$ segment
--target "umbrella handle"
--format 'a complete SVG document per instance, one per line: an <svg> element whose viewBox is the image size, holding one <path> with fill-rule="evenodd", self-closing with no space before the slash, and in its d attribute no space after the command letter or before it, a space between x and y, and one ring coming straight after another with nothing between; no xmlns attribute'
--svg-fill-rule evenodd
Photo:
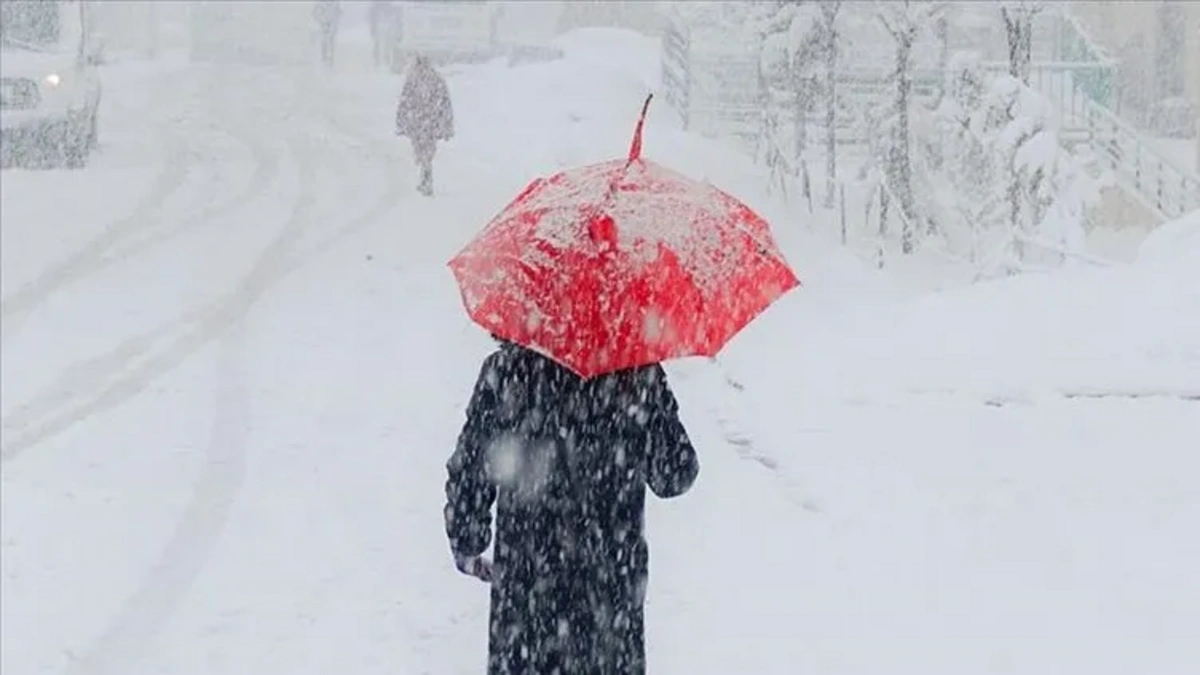
<svg viewBox="0 0 1200 675"><path fill-rule="evenodd" d="M644 122L650 102L653 97L653 93L649 93L643 105L635 130L630 149L628 158L630 162L640 159L642 144L642 134Z"/></svg>

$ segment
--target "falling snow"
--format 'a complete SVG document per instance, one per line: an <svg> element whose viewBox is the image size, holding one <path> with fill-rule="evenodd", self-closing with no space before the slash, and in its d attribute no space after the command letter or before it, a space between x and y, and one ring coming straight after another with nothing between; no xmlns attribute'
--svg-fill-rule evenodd
<svg viewBox="0 0 1200 675"><path fill-rule="evenodd" d="M1200 3L999 1L535 2L0 0L0 501L0 672L13 673L212 675L370 673L616 674L1192 674L1200 660L1195 438L1200 437ZM632 133L649 94L640 155L630 162Z"/></svg>

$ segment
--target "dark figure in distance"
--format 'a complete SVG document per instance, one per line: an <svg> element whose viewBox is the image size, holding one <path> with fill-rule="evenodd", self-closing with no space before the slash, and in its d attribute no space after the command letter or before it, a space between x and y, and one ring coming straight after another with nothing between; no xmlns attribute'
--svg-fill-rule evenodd
<svg viewBox="0 0 1200 675"><path fill-rule="evenodd" d="M372 0L368 13L368 21L372 40L374 65L377 67L390 64L394 43L394 36L393 27L395 9L389 0Z"/></svg>
<svg viewBox="0 0 1200 675"><path fill-rule="evenodd" d="M418 189L423 194L432 196L433 188L432 163L438 140L448 140L454 136L453 112L447 84L426 57L418 55L415 59L403 87L396 115L396 130L398 135L407 136L410 140L421 175Z"/></svg>
<svg viewBox="0 0 1200 675"><path fill-rule="evenodd" d="M677 413L677 404L661 367L655 364L586 380L532 350L505 342L485 361L467 411L467 419L447 468L445 524L458 569L491 582L488 673L492 675L642 675L645 670L643 609L648 573L648 549L643 534L645 486L661 498L675 497L689 490L699 471L697 456ZM492 538L491 508L496 503L494 566L482 557Z"/></svg>
<svg viewBox="0 0 1200 675"><path fill-rule="evenodd" d="M333 66L339 20L342 11L338 0L316 0L313 9L313 15L318 27L321 43L321 54L322 62L327 66Z"/></svg>

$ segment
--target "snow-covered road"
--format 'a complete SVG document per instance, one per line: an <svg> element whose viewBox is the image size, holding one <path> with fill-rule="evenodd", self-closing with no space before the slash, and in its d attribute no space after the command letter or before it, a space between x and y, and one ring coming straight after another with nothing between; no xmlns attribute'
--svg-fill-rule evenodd
<svg viewBox="0 0 1200 675"><path fill-rule="evenodd" d="M409 178L401 149L337 120L334 97L311 73L198 67L137 74L109 85L103 154L84 172L13 172L4 176L4 299L5 619L9 628L32 622L63 629L22 632L18 649L5 648L5 670L41 673L41 664L128 673L129 661L179 604L221 533L240 491L247 464L248 432L259 424L249 406L261 401L246 371L255 365L253 332L246 329L263 297L314 260L365 228L402 220L396 209L406 196ZM336 283L317 290L301 314L339 303Z"/></svg>
<svg viewBox="0 0 1200 675"><path fill-rule="evenodd" d="M2 615L3 673L210 675L368 673L452 675L483 672L487 592L452 570L442 529L443 469L489 339L467 321L444 261L534 174L623 153L637 108L654 77L653 49L626 35L594 30L571 37L566 61L511 69L500 62L467 68L451 77L459 135L438 154L436 198L418 197L408 149L390 134L396 77L211 66L120 66L107 81L101 152L85 171L4 172L1 218L3 352ZM666 107L647 129L647 155L730 189L770 217L807 285L737 339L720 365L684 361L670 373L703 462L701 479L688 496L650 504L649 656L653 673L1185 674L1200 662L1199 500L1195 493L1200 404L1180 396L1149 399L1061 400L1054 352L1005 353L1007 341L982 341L990 308L1033 306L1044 293L984 289L971 297L908 304L887 278L807 232L785 206L764 197L762 172L747 160L673 128ZM1200 332L1183 315L1169 340L1154 341L1153 316L1141 316L1140 352L1096 352L1095 367L1143 372L1139 385L1181 388L1200 359ZM928 366L941 354L929 341L955 335L954 359L938 368L890 367L916 353ZM1032 396L997 375L1021 366L1042 375ZM955 318L979 328L979 335L946 329ZM1011 315L1018 325L1046 312Z"/></svg>

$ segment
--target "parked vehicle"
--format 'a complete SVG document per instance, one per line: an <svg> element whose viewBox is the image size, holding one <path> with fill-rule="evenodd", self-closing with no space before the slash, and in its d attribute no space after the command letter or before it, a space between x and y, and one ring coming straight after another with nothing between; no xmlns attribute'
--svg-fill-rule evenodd
<svg viewBox="0 0 1200 675"><path fill-rule="evenodd" d="M102 89L97 67L102 60L101 43L87 32L86 3L76 0L4 0L0 5L0 158L4 165L50 162L74 168L85 166L98 140L98 112Z"/></svg>

